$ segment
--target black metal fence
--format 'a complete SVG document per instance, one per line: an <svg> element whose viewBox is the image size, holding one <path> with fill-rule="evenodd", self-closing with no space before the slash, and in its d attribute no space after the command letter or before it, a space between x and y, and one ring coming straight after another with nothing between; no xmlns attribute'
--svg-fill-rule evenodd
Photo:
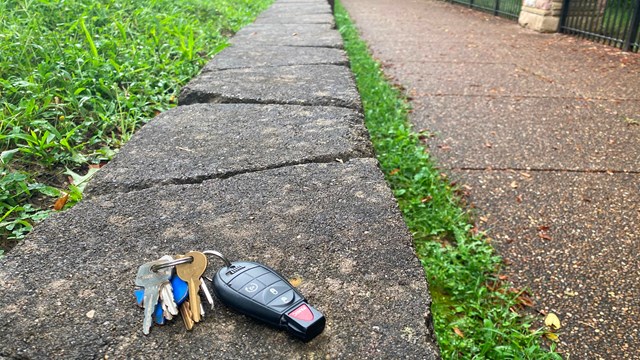
<svg viewBox="0 0 640 360"><path fill-rule="evenodd" d="M495 15L517 20L519 16L522 4L522 0L449 0L453 3L456 3L466 5L472 8L477 9L494 14Z"/></svg>
<svg viewBox="0 0 640 360"><path fill-rule="evenodd" d="M560 29L561 32L572 34L582 37L603 42L613 46L619 47L625 51L631 51L638 52L640 45L640 0L564 0Z"/></svg>

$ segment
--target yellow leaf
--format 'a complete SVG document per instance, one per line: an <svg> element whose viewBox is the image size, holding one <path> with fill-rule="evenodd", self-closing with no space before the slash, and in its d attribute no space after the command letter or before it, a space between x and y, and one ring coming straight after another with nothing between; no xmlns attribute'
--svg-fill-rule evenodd
<svg viewBox="0 0 640 360"><path fill-rule="evenodd" d="M290 284L294 287L298 287L302 282L302 278L298 276L297 276L289 279Z"/></svg>
<svg viewBox="0 0 640 360"><path fill-rule="evenodd" d="M544 322L546 326L550 327L552 330L556 330L561 328L561 324L559 318L553 313L549 313L545 318Z"/></svg>
<svg viewBox="0 0 640 360"><path fill-rule="evenodd" d="M554 342L558 342L559 338L557 334L549 332L544 335L550 340Z"/></svg>

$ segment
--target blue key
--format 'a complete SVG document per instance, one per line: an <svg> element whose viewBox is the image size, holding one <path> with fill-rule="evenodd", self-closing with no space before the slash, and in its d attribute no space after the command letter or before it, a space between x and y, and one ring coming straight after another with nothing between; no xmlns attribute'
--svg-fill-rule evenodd
<svg viewBox="0 0 640 360"><path fill-rule="evenodd" d="M186 299L188 295L188 286L186 282L181 279L175 274L173 274L170 280L171 285L172 285L174 300L177 306L180 306ZM156 324L161 325L165 324L165 320L162 307L161 301L156 305L154 313L154 319ZM141 306L144 296L144 289L138 289L133 292L136 298L137 304Z"/></svg>

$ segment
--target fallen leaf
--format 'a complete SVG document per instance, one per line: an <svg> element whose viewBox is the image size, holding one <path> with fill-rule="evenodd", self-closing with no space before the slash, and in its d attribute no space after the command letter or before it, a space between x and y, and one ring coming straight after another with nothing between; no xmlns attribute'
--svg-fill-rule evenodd
<svg viewBox="0 0 640 360"><path fill-rule="evenodd" d="M63 195L55 201L54 206L53 205L54 210L58 211L62 210L68 200L69 196L69 194L65 192L63 192Z"/></svg>
<svg viewBox="0 0 640 360"><path fill-rule="evenodd" d="M538 233L538 235L541 239L548 240L552 240L551 236L550 236L547 234L543 232L539 232L541 233Z"/></svg>
<svg viewBox="0 0 640 360"><path fill-rule="evenodd" d="M523 294L521 294L517 299L520 304L527 307L533 307L534 305L534 301L529 297Z"/></svg>
<svg viewBox="0 0 640 360"><path fill-rule="evenodd" d="M455 327L454 326L453 330L455 334L463 338L464 338L464 334L459 328Z"/></svg>
<svg viewBox="0 0 640 360"><path fill-rule="evenodd" d="M95 174L100 169L96 168L89 168L87 174L83 175L78 174L68 169L63 173L69 176L70 183L76 185L81 192L83 192L86 186L89 181Z"/></svg>
<svg viewBox="0 0 640 360"><path fill-rule="evenodd" d="M537 227L538 231L547 231L551 228L549 226L545 225L541 225Z"/></svg>
<svg viewBox="0 0 640 360"><path fill-rule="evenodd" d="M397 168L392 170L389 172L389 176L390 175L392 176L397 174L397 173L401 170Z"/></svg>
<svg viewBox="0 0 640 360"><path fill-rule="evenodd" d="M578 293L570 290L571 289L566 289L564 292L564 294L568 296L573 296L571 297L578 295Z"/></svg>
<svg viewBox="0 0 640 360"><path fill-rule="evenodd" d="M520 194L516 196L516 200L519 204L520 203L523 201L522 194Z"/></svg>
<svg viewBox="0 0 640 360"><path fill-rule="evenodd" d="M544 321L545 325L552 329L552 330L556 330L561 328L561 324L559 319L558 316L553 313L548 313L545 318Z"/></svg>
<svg viewBox="0 0 640 360"><path fill-rule="evenodd" d="M511 188L517 189L515 188L518 188L518 183L515 181L514 181L510 184Z"/></svg>
<svg viewBox="0 0 640 360"><path fill-rule="evenodd" d="M421 199L421 203L426 203L432 200L432 196L428 195L430 196L427 196Z"/></svg>
<svg viewBox="0 0 640 360"><path fill-rule="evenodd" d="M297 276L295 277L289 278L289 283L294 287L298 287L302 282L302 278Z"/></svg>
<svg viewBox="0 0 640 360"><path fill-rule="evenodd" d="M554 342L558 342L559 340L559 338L557 334L550 332L546 333L545 332L545 336L550 340Z"/></svg>
<svg viewBox="0 0 640 360"><path fill-rule="evenodd" d="M490 148L492 148L492 143L488 142L486 142L485 145L485 147Z"/></svg>

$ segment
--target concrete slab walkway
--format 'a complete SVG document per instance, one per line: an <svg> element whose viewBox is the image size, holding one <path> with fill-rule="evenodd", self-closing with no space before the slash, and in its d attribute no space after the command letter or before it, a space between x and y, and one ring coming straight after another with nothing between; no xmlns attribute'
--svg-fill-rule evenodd
<svg viewBox="0 0 640 360"><path fill-rule="evenodd" d="M427 143L433 155L455 178L471 186L470 199L476 208L480 227L486 230L508 265L507 272L516 287L530 287L537 301L536 310L557 313L563 323L559 349L568 359L640 359L640 116L640 56L562 35L543 35L519 28L516 23L447 3L430 0L343 0L344 5L388 75L406 88L414 106L411 120L417 129L428 128L437 135Z"/></svg>
<svg viewBox="0 0 640 360"><path fill-rule="evenodd" d="M85 199L70 210L52 215L0 261L0 359L119 359L210 358L233 359L316 359L391 358L436 360L440 358L431 321L429 292L424 270L416 256L410 234L375 159L364 124L359 96L328 3L324 0L280 1L232 38L233 45L219 53L209 66L183 90L178 106L154 118L123 147L116 158L98 172L85 191ZM142 334L143 311L134 303L134 282L138 267L165 254L183 254L191 250L218 250L232 260L258 261L279 270L285 277L301 279L299 289L328 320L323 332L307 344L228 309L218 302L190 332L185 329L180 319L162 327L154 326L147 337ZM210 264L207 275L213 274L221 264Z"/></svg>

